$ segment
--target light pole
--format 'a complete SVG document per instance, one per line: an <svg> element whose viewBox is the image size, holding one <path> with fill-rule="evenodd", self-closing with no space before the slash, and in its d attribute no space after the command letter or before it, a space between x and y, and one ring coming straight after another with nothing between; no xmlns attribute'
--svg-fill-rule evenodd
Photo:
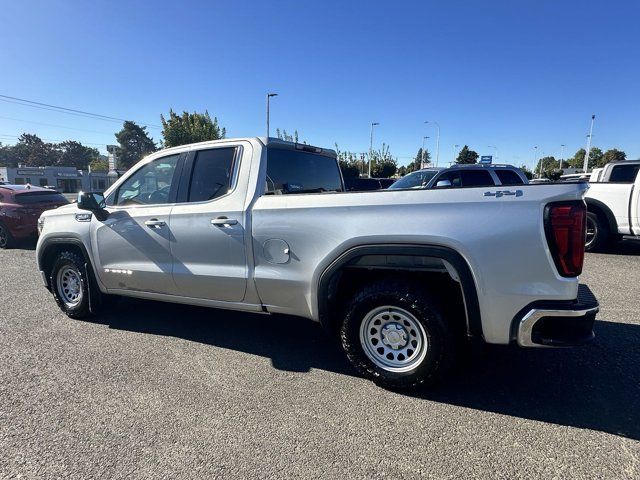
<svg viewBox="0 0 640 480"><path fill-rule="evenodd" d="M270 131L270 97L274 97L279 95L276 93L267 93L266 98L266 122L267 138L267 142L268 142Z"/></svg>
<svg viewBox="0 0 640 480"><path fill-rule="evenodd" d="M460 145L455 144L457 145L453 145L453 161L450 163L453 164L456 162L456 151L459 147Z"/></svg>
<svg viewBox="0 0 640 480"><path fill-rule="evenodd" d="M429 139L431 137L427 136L423 136L422 146L421 155L421 169L425 167L425 140Z"/></svg>
<svg viewBox="0 0 640 480"><path fill-rule="evenodd" d="M376 126L380 124L377 122L371 122L370 139L369 159L368 166L368 177L371 178L371 163L372 159L373 143L373 132L374 126Z"/></svg>
<svg viewBox="0 0 640 480"><path fill-rule="evenodd" d="M566 146L565 144L561 144L560 146L561 148L561 152L560 165L559 167L561 171L563 167L564 155L564 150Z"/></svg>
<svg viewBox="0 0 640 480"><path fill-rule="evenodd" d="M495 149L495 160L497 160L498 156L498 150L496 146L493 146L489 145L488 148L491 148Z"/></svg>
<svg viewBox="0 0 640 480"><path fill-rule="evenodd" d="M595 118L595 113L591 118L591 122L589 134L588 136L586 152L584 160L583 168L583 172L587 174L588 168L588 163L590 154L592 135Z"/></svg>
<svg viewBox="0 0 640 480"><path fill-rule="evenodd" d="M533 173L535 176L535 171L538 166L537 164L536 166L537 158L537 152L538 146L534 146L534 154L533 169ZM541 178L541 168L542 166L540 162L540 165L538 169L538 178Z"/></svg>
<svg viewBox="0 0 640 480"><path fill-rule="evenodd" d="M436 126L437 131L436 144L436 167L438 166L439 160L439 152L440 132L440 128L438 123L436 122L430 121L426 121L423 123L427 124L431 123Z"/></svg>

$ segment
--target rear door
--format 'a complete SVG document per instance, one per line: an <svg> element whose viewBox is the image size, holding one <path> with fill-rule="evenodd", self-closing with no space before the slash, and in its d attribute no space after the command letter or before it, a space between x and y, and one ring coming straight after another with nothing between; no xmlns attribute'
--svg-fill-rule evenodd
<svg viewBox="0 0 640 480"><path fill-rule="evenodd" d="M221 146L190 152L185 165L185 172L182 177L178 202L171 212L173 271L173 276L179 296L228 302L239 302L244 299L248 273L247 256L245 245L247 227L244 212L244 203L246 196L246 182L241 182L244 188L239 187L237 181L243 149L248 147L239 145Z"/></svg>

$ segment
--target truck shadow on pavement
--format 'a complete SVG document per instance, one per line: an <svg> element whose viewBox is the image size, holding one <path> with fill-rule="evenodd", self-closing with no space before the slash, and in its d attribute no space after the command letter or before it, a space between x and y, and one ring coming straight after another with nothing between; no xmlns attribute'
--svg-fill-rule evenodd
<svg viewBox="0 0 640 480"><path fill-rule="evenodd" d="M549 423L595 430L640 440L640 325L598 321L596 325L596 340L588 346L572 349L520 349L516 347L487 346L463 361L448 381L428 391L400 394L416 398ZM332 339L315 323L305 319L285 316L269 316L127 299L123 299L117 306L101 315L98 321L112 328L156 335L175 337L227 349L231 349L270 358L275 369L305 373L314 368L346 375L356 375L344 356L338 343Z"/></svg>

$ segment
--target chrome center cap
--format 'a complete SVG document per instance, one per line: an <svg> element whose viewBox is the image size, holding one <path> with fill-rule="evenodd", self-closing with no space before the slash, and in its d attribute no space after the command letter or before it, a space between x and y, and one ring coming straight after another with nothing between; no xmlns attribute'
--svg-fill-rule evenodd
<svg viewBox="0 0 640 480"><path fill-rule="evenodd" d="M393 349L396 350L403 347L407 344L407 334L404 328L400 324L394 323L386 324L381 331L382 341L385 345L387 345Z"/></svg>

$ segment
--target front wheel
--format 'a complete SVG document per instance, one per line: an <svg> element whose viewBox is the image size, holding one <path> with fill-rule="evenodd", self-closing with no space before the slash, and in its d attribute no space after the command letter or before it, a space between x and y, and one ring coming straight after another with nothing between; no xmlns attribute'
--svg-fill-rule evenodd
<svg viewBox="0 0 640 480"><path fill-rule="evenodd" d="M90 316L89 299L89 282L85 272L84 259L75 253L68 251L64 251L59 254L55 262L51 272L52 292L56 301L63 312L68 316L72 318L84 318Z"/></svg>
<svg viewBox="0 0 640 480"><path fill-rule="evenodd" d="M405 282L381 281L361 289L349 303L340 333L343 348L352 364L362 375L387 388L411 388L430 385L444 374L453 362L455 345L453 328L447 323L433 299L413 285Z"/></svg>

